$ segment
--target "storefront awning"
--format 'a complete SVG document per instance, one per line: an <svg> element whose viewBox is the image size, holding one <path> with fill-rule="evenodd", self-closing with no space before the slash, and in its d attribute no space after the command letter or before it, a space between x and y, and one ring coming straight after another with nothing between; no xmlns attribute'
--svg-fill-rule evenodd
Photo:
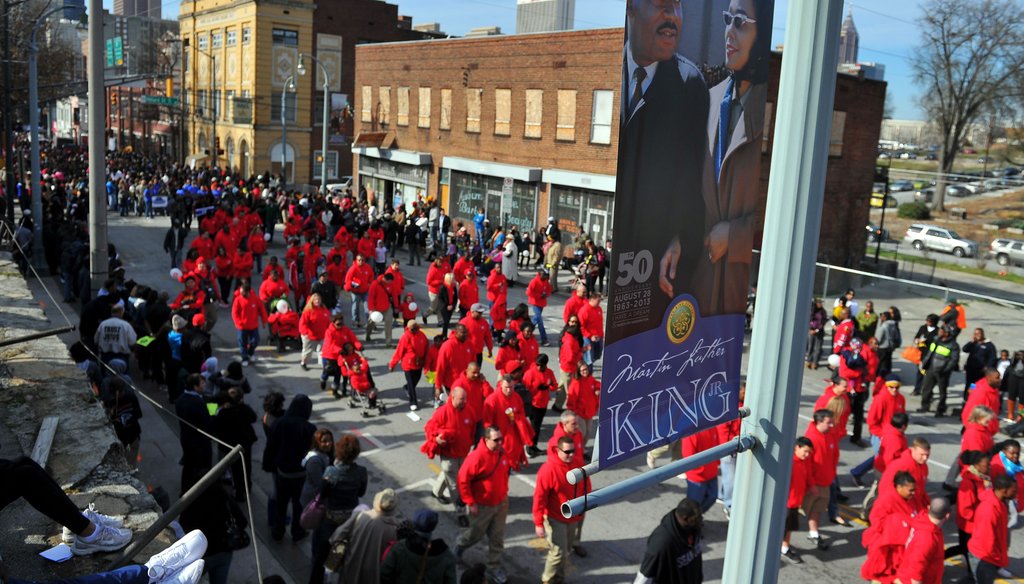
<svg viewBox="0 0 1024 584"><path fill-rule="evenodd" d="M614 193L616 184L616 176L604 175L556 169L544 169L543 174L543 182L568 187Z"/></svg>
<svg viewBox="0 0 1024 584"><path fill-rule="evenodd" d="M453 170L502 178L509 178L525 182L540 182L542 175L541 168L536 168L500 163L446 156L443 160L443 167Z"/></svg>
<svg viewBox="0 0 1024 584"><path fill-rule="evenodd" d="M351 149L354 154L416 166L428 166L432 164L432 155L428 153L376 147L365 147L355 146Z"/></svg>
<svg viewBox="0 0 1024 584"><path fill-rule="evenodd" d="M386 131L384 132L360 132L356 137L353 143L353 148L359 147L364 148L378 148L387 149L394 145L396 138L395 133Z"/></svg>
<svg viewBox="0 0 1024 584"><path fill-rule="evenodd" d="M209 160L209 156L204 153L197 153L189 155L186 159L186 164L191 167L194 167L197 163L204 162Z"/></svg>

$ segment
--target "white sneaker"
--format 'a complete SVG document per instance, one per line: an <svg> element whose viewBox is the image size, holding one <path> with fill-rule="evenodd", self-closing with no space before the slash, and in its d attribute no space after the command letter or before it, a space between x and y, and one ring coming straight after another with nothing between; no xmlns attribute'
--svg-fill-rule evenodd
<svg viewBox="0 0 1024 584"><path fill-rule="evenodd" d="M410 410L412 411L416 411L419 409L418 406L419 405L413 404L410 405Z"/></svg>
<svg viewBox="0 0 1024 584"><path fill-rule="evenodd" d="M130 543L133 535L132 530L114 527L108 525L96 524L99 531L89 542L84 536L75 536L71 547L74 555L83 556L99 552L110 552L120 550Z"/></svg>
<svg viewBox="0 0 1024 584"><path fill-rule="evenodd" d="M150 584L195 584L199 582L203 572L205 563L203 559L198 559L175 573L169 575L159 580L152 580Z"/></svg>
<svg viewBox="0 0 1024 584"><path fill-rule="evenodd" d="M648 451L646 455L646 463L649 468L652 469L656 468L656 456L652 452Z"/></svg>
<svg viewBox="0 0 1024 584"><path fill-rule="evenodd" d="M123 520L96 512L94 503L90 503L89 507L83 512L84 516L93 523L97 525L107 525L112 527L121 528L124 526ZM62 542L70 546L74 541L75 535L68 527L63 527L62 532Z"/></svg>
<svg viewBox="0 0 1024 584"><path fill-rule="evenodd" d="M206 551L208 542L201 530L193 530L183 538L178 540L165 550L154 555L145 563L150 579L156 582L162 581L170 575L181 571L203 557Z"/></svg>

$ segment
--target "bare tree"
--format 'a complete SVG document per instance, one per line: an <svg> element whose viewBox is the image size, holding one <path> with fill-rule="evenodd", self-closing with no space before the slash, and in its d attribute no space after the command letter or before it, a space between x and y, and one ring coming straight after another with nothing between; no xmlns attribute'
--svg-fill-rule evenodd
<svg viewBox="0 0 1024 584"><path fill-rule="evenodd" d="M1012 92L1012 81L1024 64L1024 13L1020 9L1019 0L926 0L922 6L922 45L917 49L913 64L915 79L923 85L922 106L940 130L940 148L939 173L933 201L935 211L944 211L945 176L952 171L957 155L971 124L988 108L995 106Z"/></svg>

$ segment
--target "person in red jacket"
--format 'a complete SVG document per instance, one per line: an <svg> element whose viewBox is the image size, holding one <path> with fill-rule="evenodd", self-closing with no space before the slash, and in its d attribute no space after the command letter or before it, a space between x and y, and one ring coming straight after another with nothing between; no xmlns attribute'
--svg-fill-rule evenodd
<svg viewBox="0 0 1024 584"><path fill-rule="evenodd" d="M781 554L783 558L795 564L802 564L802 559L790 546L792 532L799 530L799 511L808 492L817 488L812 484L811 477L813 470L811 457L813 453L814 446L811 440L804 435L796 439L794 450L793 463L787 501L787 510L784 535L781 547Z"/></svg>
<svg viewBox="0 0 1024 584"><path fill-rule="evenodd" d="M374 280L373 268L368 264L367 256L359 253L346 275L344 289L351 294L351 319L356 327L362 326L362 317L366 312L367 299L370 287Z"/></svg>
<svg viewBox="0 0 1024 584"><path fill-rule="evenodd" d="M263 272L263 258L267 251L267 240L261 225L257 225L252 228L251 233L248 239L248 246L253 255L255 262L257 272Z"/></svg>
<svg viewBox="0 0 1024 584"><path fill-rule="evenodd" d="M245 239L237 246L233 260L234 278L238 281L245 279L251 279L253 271L254 263L253 255L249 250Z"/></svg>
<svg viewBox="0 0 1024 584"><path fill-rule="evenodd" d="M599 380L593 376L590 366L582 362L578 366L577 373L568 385L566 407L577 414L585 447L595 429L593 422L598 412L601 384Z"/></svg>
<svg viewBox="0 0 1024 584"><path fill-rule="evenodd" d="M407 282L405 277L400 268L400 260L399 260L393 258L386 272L392 274L396 293L400 296L405 292Z"/></svg>
<svg viewBox="0 0 1024 584"><path fill-rule="evenodd" d="M813 445L812 474L811 472L813 489L809 489L801 506L808 519L808 537L819 549L826 550L830 544L822 539L818 530L821 513L826 510L829 501L830 489L835 478L839 457L839 447L835 431L835 415L828 409L819 409L814 412L812 421L807 430L805 436L810 439Z"/></svg>
<svg viewBox="0 0 1024 584"><path fill-rule="evenodd" d="M467 406L466 391L460 387L454 387L446 403L436 409L424 427L425 441L420 450L430 458L438 457L440 469L437 478L432 484L432 495L443 504L453 503L459 525L466 528L469 524L465 507L456 482L465 459L470 452L476 425L478 421Z"/></svg>
<svg viewBox="0 0 1024 584"><path fill-rule="evenodd" d="M862 477L874 467L874 462L879 450L882 435L885 427L892 418L893 414L906 412L906 399L899 391L901 383L897 374L889 374L885 381L885 389L875 395L870 406L866 420L871 438L871 444L874 454L863 462L852 469L850 473L855 485L863 487Z"/></svg>
<svg viewBox="0 0 1024 584"><path fill-rule="evenodd" d="M507 376L498 380L496 390L484 400L482 421L485 426L494 426L499 429L504 437L503 450L509 466L513 470L519 470L527 464L527 460L525 448L533 445L533 430L525 416L525 407L519 394L513 390L511 377Z"/></svg>
<svg viewBox="0 0 1024 584"><path fill-rule="evenodd" d="M1019 510L1024 510L1024 468L1020 463L1020 444L1017 440L1011 439L1000 443L997 453L993 455L990 472L993 479L998 476L1007 475L1014 479L1018 486L1018 496L1015 507Z"/></svg>
<svg viewBox="0 0 1024 584"><path fill-rule="evenodd" d="M994 368L985 368L984 377L976 382L966 401L961 412L962 424L966 427L968 423L968 418L976 406L984 405L997 414L1000 409L1000 396L999 391L1001 380L998 370ZM997 415L989 423L989 430L992 435L996 434L999 430Z"/></svg>
<svg viewBox="0 0 1024 584"><path fill-rule="evenodd" d="M968 550L967 546L970 539L975 530L975 521L976 511L981 499L981 494L992 487L990 476L991 455L987 452L982 452L974 450L968 450L961 453L958 466L962 467L961 480L957 493L957 511L956 520L958 531L958 545L947 548L944 557L949 558L963 554L965 569L969 564Z"/></svg>
<svg viewBox="0 0 1024 584"><path fill-rule="evenodd" d="M534 328L531 323L527 323L516 333L518 340L521 359L526 363L532 363L540 353L540 347L537 339L534 333ZM513 333L511 330L506 334Z"/></svg>
<svg viewBox="0 0 1024 584"><path fill-rule="evenodd" d="M568 323L569 317L578 315L580 309L587 304L587 288L585 284L581 283L574 288L573 293L565 303L563 309L563 325Z"/></svg>
<svg viewBox="0 0 1024 584"><path fill-rule="evenodd" d="M347 381L340 394L337 392L341 383L341 368L338 361L343 348L346 344L351 344L355 350L359 350L363 347L356 338L354 332L344 324L343 314L336 313L331 316L331 325L326 328L321 351L321 358L323 369L321 373L321 390L326 390L329 381L332 393L337 400L347 395Z"/></svg>
<svg viewBox="0 0 1024 584"><path fill-rule="evenodd" d="M372 332L379 326L383 328L387 349L393 346L393 324L399 304L399 298L394 287L394 276L386 273L373 280L370 285L367 300L367 307L371 314L379 312L382 318L381 324L376 323L372 319L368 319L365 331L365 342L370 342Z"/></svg>
<svg viewBox="0 0 1024 584"><path fill-rule="evenodd" d="M338 255L328 256L326 271L328 280L335 286L336 290L343 289L348 268L342 255Z"/></svg>
<svg viewBox="0 0 1024 584"><path fill-rule="evenodd" d="M715 459L707 464L686 472L687 490L687 497L701 505L702 510L705 514L715 503L718 492L718 480L719 460ZM683 457L689 457L719 445L719 437L716 428L709 428L683 438L681 445Z"/></svg>
<svg viewBox="0 0 1024 584"><path fill-rule="evenodd" d="M887 467L907 450L908 444L905 433L909 423L909 416L905 413L894 413L882 433L878 451L873 460L873 467L876 472L876 477L863 501L861 515L862 519L867 519L871 504L877 494L879 482Z"/></svg>
<svg viewBox="0 0 1024 584"><path fill-rule="evenodd" d="M965 424L961 441L960 453L970 450L975 450L985 452L991 452L994 447L994 435L991 431L991 422L996 418L996 414L986 406L980 405L974 407L967 418L967 423ZM964 466L956 461L951 467L957 472L948 472L943 487L951 491L957 490L954 483L956 477Z"/></svg>
<svg viewBox="0 0 1024 584"><path fill-rule="evenodd" d="M487 279L486 284L486 296L490 309L490 321L495 331L495 336L500 331L504 331L506 327L507 313L507 297L508 283L506 278L500 269L493 269Z"/></svg>
<svg viewBox="0 0 1024 584"><path fill-rule="evenodd" d="M603 310L600 305L602 297L600 293L592 292L589 297L586 304L580 308L577 315L580 323L581 331L584 341L584 360L588 365L592 365L600 359L603 353L604 321Z"/></svg>
<svg viewBox="0 0 1024 584"><path fill-rule="evenodd" d="M894 488L886 498L880 498L871 511L869 528L862 533L862 546L867 549L867 556L860 569L861 577L870 582L891 583L895 577L897 568L901 562L914 518L923 510L918 504L914 496L917 486L914 478L909 472L900 472L894 478Z"/></svg>
<svg viewBox="0 0 1024 584"><path fill-rule="evenodd" d="M999 575L1000 569L1005 569L1009 564L1008 549L1008 522L1009 516L1008 505L1017 495L1017 486L1015 481L1008 476L1004 475L992 480L992 489L984 491L975 514L974 525L975 530L967 544L970 564L976 584L992 584Z"/></svg>
<svg viewBox="0 0 1024 584"><path fill-rule="evenodd" d="M473 361L473 355L472 348L468 340L468 330L464 325L458 324L453 329L449 337L440 348L438 352L434 396L434 407L438 407L440 403L440 396L443 388L447 393L451 389L456 378L464 372L469 363Z"/></svg>
<svg viewBox="0 0 1024 584"><path fill-rule="evenodd" d="M462 318L458 323L466 327L469 341L475 360L477 364L482 364L483 360L483 350L486 346L488 358L493 357L493 346L494 342L492 333L489 325L483 317L483 313L485 309L484 305L480 303L474 303L471 307L469 315Z"/></svg>
<svg viewBox="0 0 1024 584"><path fill-rule="evenodd" d="M559 364L560 373L559 380L559 386L552 409L557 412L561 411L566 400L568 386L572 378L578 372L578 365L583 359L582 340L582 334L579 326L578 317L572 316L560 335Z"/></svg>
<svg viewBox="0 0 1024 584"><path fill-rule="evenodd" d="M287 300L282 299L277 302L275 308L277 309L268 317L268 323L271 334L277 341L277 349L278 353L283 353L288 342L291 341L298 342L301 346L299 327L300 317L298 313L290 309Z"/></svg>
<svg viewBox="0 0 1024 584"><path fill-rule="evenodd" d="M508 496L508 485L510 470L507 458L502 450L502 445L505 438L497 427L489 426L484 431L484 435L477 446L466 458L458 474L458 486L459 492L469 511L469 527L458 536L454 551L456 558L461 561L464 551L478 542L486 535L489 543L486 573L488 579L495 582L506 582L507 578L501 564L509 505Z"/></svg>
<svg viewBox="0 0 1024 584"><path fill-rule="evenodd" d="M276 271L271 271L269 275L269 279L264 279L259 288L259 298L265 305L269 309L272 302L276 304L276 300L281 299L286 299L288 294L288 286L280 277Z"/></svg>
<svg viewBox="0 0 1024 584"><path fill-rule="evenodd" d="M551 393L557 389L557 382L553 372L548 366L549 359L547 355L541 354L536 357L523 376L523 383L529 392L531 399L528 409L528 418L534 430L533 438L535 446L528 448L527 454L532 457L542 454L541 450L536 447L539 442L539 435L541 426L546 413ZM581 441L580 450L582 451L583 446Z"/></svg>
<svg viewBox="0 0 1024 584"><path fill-rule="evenodd" d="M440 315L437 297L438 293L443 282L445 274L449 273L451 270L446 261L446 256L438 256L433 261L428 269L426 280L429 302L428 310L424 314L424 321L426 324L426 318L435 314ZM441 324L440 319L437 324Z"/></svg>
<svg viewBox="0 0 1024 584"><path fill-rule="evenodd" d="M854 337L855 326L851 316L850 308L842 308L839 318L840 322L836 326L833 338L833 354L839 354L844 350Z"/></svg>
<svg viewBox="0 0 1024 584"><path fill-rule="evenodd" d="M836 377L825 389L823 393L815 402L814 410L831 409L836 414L833 431L836 435L837 443L847 435L847 424L850 414L850 404L847 381L841 377Z"/></svg>
<svg viewBox="0 0 1024 584"><path fill-rule="evenodd" d="M549 545L542 577L542 582L565 581L568 551L578 548L578 527L584 518L583 514L566 520L561 513L561 503L590 492L592 488L590 479L586 478L583 485L570 485L565 474L572 469L576 446L571 437L563 436L549 449L547 461L543 463L537 473L532 506L535 535L539 538L546 538Z"/></svg>
<svg viewBox="0 0 1024 584"><path fill-rule="evenodd" d="M906 544L903 560L896 569L896 581L905 584L942 584L944 570L942 525L948 519L950 508L949 500L939 497L931 502L926 513L920 513L913 521L909 538Z"/></svg>
<svg viewBox="0 0 1024 584"><path fill-rule="evenodd" d="M280 264L277 256L271 256L268 261L268 263L262 270L261 277L264 281L269 278L271 273L277 273L280 280L284 281L286 276L284 267Z"/></svg>
<svg viewBox="0 0 1024 584"><path fill-rule="evenodd" d="M473 262L470 258L470 254L468 252L462 254L455 263L452 268L452 272L456 280L457 281L461 282L465 279L465 275L470 272L475 272L475 266Z"/></svg>
<svg viewBox="0 0 1024 584"><path fill-rule="evenodd" d="M323 304L319 294L313 293L310 297L300 316L299 325L299 330L302 342L302 350L300 358L300 364L303 370L307 370L309 360L313 353L320 350L328 327L331 322L331 316L329 311Z"/></svg>
<svg viewBox="0 0 1024 584"><path fill-rule="evenodd" d="M469 314L472 307L479 303L479 288L474 269L464 272L462 279L458 280L459 284L457 291L460 317L464 318ZM484 309L483 305L479 305Z"/></svg>
<svg viewBox="0 0 1024 584"><path fill-rule="evenodd" d="M406 326L406 331L399 340L398 345L389 363L389 368L392 372L399 362L405 375L407 396L409 401L410 410L414 411L418 410L418 403L416 391L416 387L421 378L430 346L430 342L420 328L418 323L414 320L408 320Z"/></svg>
<svg viewBox="0 0 1024 584"><path fill-rule="evenodd" d="M484 402L495 390L482 374L480 366L474 362L470 362L467 366L462 374L457 377L453 383L453 387L461 387L466 391L468 406L473 413L474 417L478 419L482 419Z"/></svg>
<svg viewBox="0 0 1024 584"><path fill-rule="evenodd" d="M879 482L878 494L880 499L893 489L893 482L896 474L903 471L910 472L914 477L917 485L923 486L916 490L915 497L921 507L927 506L930 501L930 497L924 487L927 483L928 477L928 467L927 463L930 456L931 447L929 441L922 437L915 437L911 442L910 447L901 454L898 458L888 465Z"/></svg>
<svg viewBox="0 0 1024 584"><path fill-rule="evenodd" d="M542 312L547 305L549 297L552 295L553 291L548 272L542 269L538 271L536 275L529 283L526 290L527 302L532 314L532 322L539 334L540 338L540 342L542 346L549 346L548 336L544 325Z"/></svg>
<svg viewBox="0 0 1024 584"><path fill-rule="evenodd" d="M268 317L265 307L251 287L249 280L242 280L240 288L234 299L232 306L232 317L237 333L238 344L243 365L248 365L250 361L256 361L255 349L260 343L259 333L259 327L261 323L266 326L268 321Z"/></svg>
<svg viewBox="0 0 1024 584"><path fill-rule="evenodd" d="M516 363L519 367L523 367L527 364L522 359L519 350L519 344L518 337L512 334L508 334L499 339L499 347L495 357L495 368L499 371L504 371L506 367L509 363Z"/></svg>
<svg viewBox="0 0 1024 584"><path fill-rule="evenodd" d="M232 294L234 282L233 278L234 274L233 259L232 254L229 254L224 246L220 246L217 250L217 254L214 258L214 275L217 279L220 295L221 306L228 306L229 300L232 300Z"/></svg>

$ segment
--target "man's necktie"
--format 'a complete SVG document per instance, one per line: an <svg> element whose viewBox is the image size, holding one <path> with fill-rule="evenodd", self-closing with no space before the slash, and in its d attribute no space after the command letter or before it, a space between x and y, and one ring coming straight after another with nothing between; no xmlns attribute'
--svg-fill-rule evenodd
<svg viewBox="0 0 1024 584"><path fill-rule="evenodd" d="M643 95L643 83L645 80L648 72L642 67L638 67L634 72L633 76L635 83L631 98L629 103L629 107L627 113L627 120L633 113L637 107Z"/></svg>
<svg viewBox="0 0 1024 584"><path fill-rule="evenodd" d="M730 123L732 96L733 85L734 79L730 77L724 96L720 104L720 114L718 130L718 137L715 160L716 180L720 180L720 175L722 163L725 155L728 139L728 132Z"/></svg>

